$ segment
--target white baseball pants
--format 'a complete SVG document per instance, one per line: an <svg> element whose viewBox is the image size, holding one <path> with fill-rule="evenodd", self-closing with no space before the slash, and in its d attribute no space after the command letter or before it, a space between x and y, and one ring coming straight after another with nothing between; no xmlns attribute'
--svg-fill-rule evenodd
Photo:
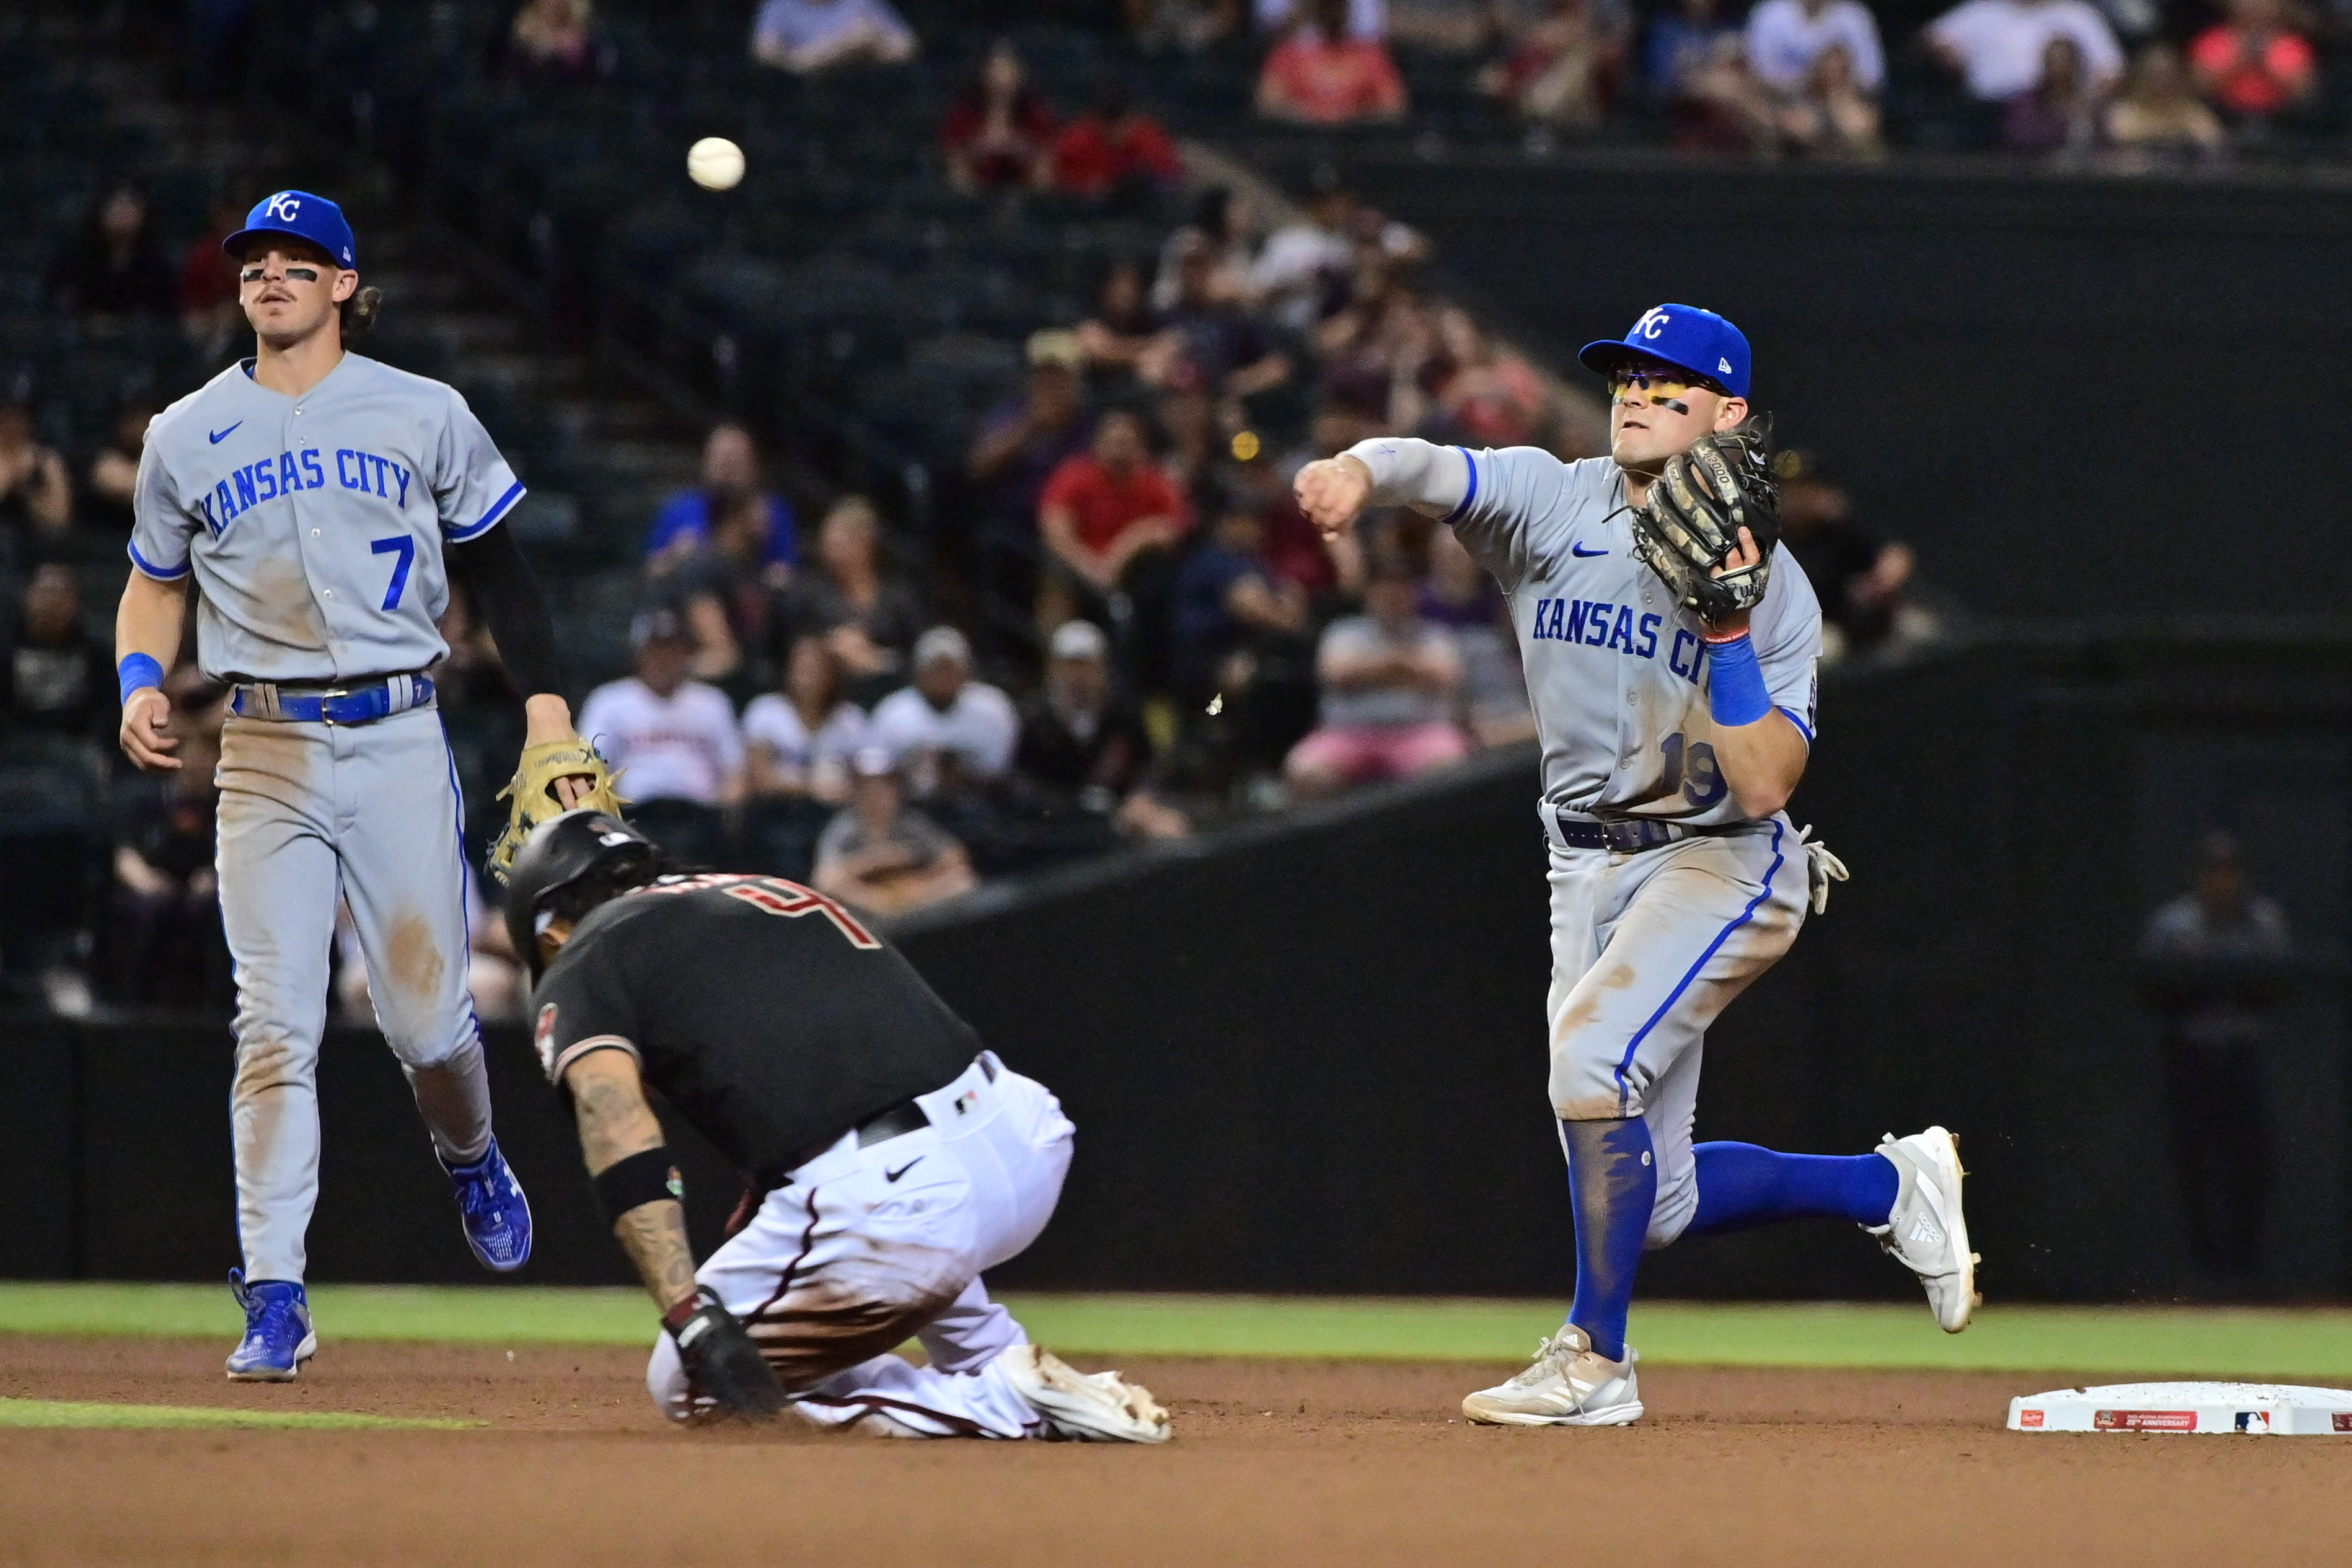
<svg viewBox="0 0 2352 1568"><path fill-rule="evenodd" d="M697 1271L759 1343L803 1418L826 1427L854 1426L895 1436L1017 1438L1043 1434L1044 1425L995 1364L1001 1351L1027 1342L1023 1327L988 1296L979 1275L1026 1249L1051 1219L1070 1160L1075 1129L1050 1091L984 1054L951 1084L919 1098L930 1126L862 1148L849 1133L770 1193L751 1222ZM649 1393L667 1415L688 1420L699 1407L669 1334L657 1337L646 1374ZM929 1364L920 1368L890 1352L912 1336L924 1345Z"/></svg>

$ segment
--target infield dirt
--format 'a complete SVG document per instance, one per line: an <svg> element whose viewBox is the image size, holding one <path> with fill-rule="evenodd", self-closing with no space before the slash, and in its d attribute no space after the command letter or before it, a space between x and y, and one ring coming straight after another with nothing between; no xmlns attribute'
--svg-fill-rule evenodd
<svg viewBox="0 0 2352 1568"><path fill-rule="evenodd" d="M1513 1369L1465 1364L1134 1360L1125 1365L1172 1410L1179 1436L1166 1447L912 1441L664 1426L644 1395L640 1352L331 1344L295 1387L228 1385L213 1342L0 1337L0 1395L473 1418L487 1425L466 1432L0 1430L0 1563L662 1563L1017 1564L1438 1563L1880 1564L2160 1563L2328 1555L2352 1505L2352 1440L2017 1435L2001 1429L2009 1396L2072 1382L2053 1375L1656 1368L1643 1374L1647 1420L1613 1431L1475 1428L1458 1420L1459 1395Z"/></svg>

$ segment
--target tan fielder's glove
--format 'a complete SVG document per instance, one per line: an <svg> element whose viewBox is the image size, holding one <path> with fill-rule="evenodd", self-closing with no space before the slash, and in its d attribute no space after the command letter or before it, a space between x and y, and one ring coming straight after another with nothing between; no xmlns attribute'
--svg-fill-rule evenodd
<svg viewBox="0 0 2352 1568"><path fill-rule="evenodd" d="M627 801L614 791L616 775L590 742L577 738L528 747L522 752L516 776L497 798L512 800L509 823L489 850L487 867L503 883L534 827L569 809L592 809L619 816ZM573 807L566 807L554 791L557 782L569 776L590 781Z"/></svg>

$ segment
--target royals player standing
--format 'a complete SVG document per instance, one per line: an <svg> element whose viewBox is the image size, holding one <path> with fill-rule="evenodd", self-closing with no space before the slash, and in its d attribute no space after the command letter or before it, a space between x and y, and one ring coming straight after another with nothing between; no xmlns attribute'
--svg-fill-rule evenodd
<svg viewBox="0 0 2352 1568"><path fill-rule="evenodd" d="M457 1198L468 1246L490 1269L519 1268L530 1251L530 1210L493 1138L479 1031L466 984L468 947L459 794L426 669L447 651L435 626L448 599L447 562L463 568L527 703L531 742L572 738L545 606L502 521L524 489L455 390L344 351L344 338L373 318L377 292L360 289L352 229L333 202L292 190L262 201L224 247L240 267L240 301L257 335L257 352L155 417L138 474L131 573L117 618L124 752L143 770L176 770L162 678L179 650L190 577L203 584L197 657L205 676L235 688L219 763L218 883L238 988L232 1118L244 1268L230 1275L248 1326L227 1367L236 1381L290 1381L317 1346L302 1283L320 1161L315 1070L327 1000L328 952L338 897L348 902L365 952L377 1020L402 1063Z"/></svg>
<svg viewBox="0 0 2352 1568"><path fill-rule="evenodd" d="M1703 622L1634 557L1630 517L1670 457L1748 418L1748 341L1719 314L1669 303L1645 313L1623 340L1588 344L1580 357L1610 379L1612 456L1566 463L1532 447L1473 452L1408 438L1374 438L1299 472L1301 507L1329 534L1349 527L1366 505L1404 505L1444 521L1509 595L1544 745L1542 824L1549 846L1553 977L1548 1005L1551 1099L1570 1170L1579 1268L1569 1321L1524 1373L1464 1401L1473 1420L1522 1425L1622 1426L1643 1414L1626 1326L1641 1252L1694 1236L1809 1215L1852 1218L1921 1279L1940 1326L1966 1328L1976 1299L1955 1140L1938 1126L1852 1158L1783 1154L1740 1143L1691 1143L1704 1033L1717 1013L1782 954L1843 867L1791 826L1782 808L1802 773L1814 736L1820 606L1796 562L1781 552L1757 609ZM1757 564L1756 543L1744 528L1730 569Z"/></svg>

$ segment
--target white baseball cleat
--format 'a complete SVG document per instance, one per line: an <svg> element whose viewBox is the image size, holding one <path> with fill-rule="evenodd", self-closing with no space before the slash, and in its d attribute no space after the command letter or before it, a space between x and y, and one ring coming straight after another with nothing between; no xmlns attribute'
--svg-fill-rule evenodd
<svg viewBox="0 0 2352 1568"><path fill-rule="evenodd" d="M1962 1205L1962 1178L1956 1137L1939 1125L1922 1131L1898 1140L1888 1134L1875 1151L1895 1164L1899 1175L1898 1194L1887 1225L1862 1227L1880 1240L1883 1248L1919 1277L1937 1321L1948 1333L1965 1331L1980 1299L1976 1290L1975 1268L1979 1257L1971 1251Z"/></svg>
<svg viewBox="0 0 2352 1568"><path fill-rule="evenodd" d="M1018 1393L1046 1422L1055 1437L1073 1440L1161 1444L1171 1436L1170 1416L1145 1387L1125 1381L1118 1371L1082 1374L1040 1345L1022 1344L1004 1351L997 1361Z"/></svg>
<svg viewBox="0 0 2352 1568"><path fill-rule="evenodd" d="M1570 1324L1557 1336L1541 1341L1533 1364L1504 1384L1466 1395L1461 1407L1471 1421L1486 1424L1600 1426L1630 1425L1643 1414L1634 1369L1639 1354L1629 1347L1623 1362L1612 1362L1595 1354L1584 1331Z"/></svg>

